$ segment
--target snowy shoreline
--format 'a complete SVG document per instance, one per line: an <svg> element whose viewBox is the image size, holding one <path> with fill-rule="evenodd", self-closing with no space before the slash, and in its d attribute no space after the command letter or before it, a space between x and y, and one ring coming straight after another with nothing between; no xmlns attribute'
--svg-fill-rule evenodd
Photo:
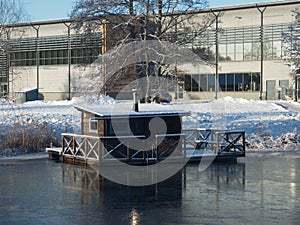
<svg viewBox="0 0 300 225"><path fill-rule="evenodd" d="M284 105L289 104L298 109L299 111L291 110L287 107L282 105L282 101L266 101L250 100L228 97L215 100L176 102L166 105L149 104L141 106L142 109L148 110L154 107L156 110L165 109L185 110L191 112L191 116L183 119L183 128L194 128L198 127L215 129L244 130L246 134L246 147L248 152L265 151L281 151L300 150L300 103L290 102L284 102ZM19 155L24 153L41 152L52 144L59 147L61 140L61 133L67 132L76 133L80 133L80 113L73 107L76 105L89 105L89 107L98 107L109 106L114 108L114 110L121 110L132 106L132 101L118 102L108 97L101 97L98 101L94 95L78 98L74 98L70 101L35 101L22 104L17 104L6 101L0 101L0 115L2 118L0 122L0 158L6 155L8 156Z"/></svg>
<svg viewBox="0 0 300 225"><path fill-rule="evenodd" d="M17 155L11 156L0 156L0 163L4 161L17 161L30 160L39 159L48 158L48 154L46 152L42 152L40 153L30 153Z"/></svg>

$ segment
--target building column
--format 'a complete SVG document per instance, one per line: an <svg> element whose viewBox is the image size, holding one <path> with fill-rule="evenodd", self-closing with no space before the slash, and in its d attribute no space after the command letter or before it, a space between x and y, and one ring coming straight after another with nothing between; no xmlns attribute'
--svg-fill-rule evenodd
<svg viewBox="0 0 300 225"><path fill-rule="evenodd" d="M215 16L215 48L216 46L215 55L215 94L214 98L217 99L218 97L218 89L220 85L219 84L219 50L219 19L221 12L216 13L213 11L210 12Z"/></svg>
<svg viewBox="0 0 300 225"><path fill-rule="evenodd" d="M260 45L261 49L260 64L261 67L260 84L259 99L262 100L263 96L263 83L264 75L263 71L264 57L264 13L267 8L268 7L265 7L261 8L256 5L258 10L260 13L261 20L260 29Z"/></svg>
<svg viewBox="0 0 300 225"><path fill-rule="evenodd" d="M36 26L32 25L32 26L36 31L36 71L37 75L36 73L37 82L36 80L37 84L36 82L37 94L36 99L39 100L39 71L40 61L39 52L40 54L39 47L39 32L40 26Z"/></svg>
<svg viewBox="0 0 300 225"><path fill-rule="evenodd" d="M71 100L71 39L70 35L71 31L71 25L69 24L64 23L64 24L67 28L68 36L68 48L67 46L68 52L68 100Z"/></svg>

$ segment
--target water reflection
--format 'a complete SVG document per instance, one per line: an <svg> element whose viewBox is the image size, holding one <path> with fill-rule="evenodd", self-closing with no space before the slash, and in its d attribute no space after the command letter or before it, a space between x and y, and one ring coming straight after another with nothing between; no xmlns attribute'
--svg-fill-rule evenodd
<svg viewBox="0 0 300 225"><path fill-rule="evenodd" d="M235 224L239 223L250 224L277 224L279 220L283 224L297 224L300 219L300 178L298 172L300 168L300 152L279 154L249 154L244 161L238 163L220 164L213 164L205 171L199 173L198 164L188 164L184 169L168 180L154 185L142 187L130 187L114 183L99 176L94 170L80 166L57 163L46 159L29 161L0 163L0 212L1 224L127 224L131 225L142 224Z"/></svg>
<svg viewBox="0 0 300 225"><path fill-rule="evenodd" d="M145 224L148 220L159 224L163 219L166 223L170 222L183 225L186 221L186 215L190 212L186 211L187 206L183 201L191 194L195 195L189 205L196 204L194 209L201 209L205 202L209 203L213 196L204 196L197 192L201 188L206 188L211 185L217 187L213 193L216 203L215 207L219 209L219 195L221 190L243 190L245 187L245 163L239 163L228 164L224 163L217 163L211 165L208 169L202 172L198 172L198 164L190 164L181 171L166 181L153 185L142 187L133 187L117 184L106 179L98 175L93 169L85 168L78 166L72 166L65 164L61 164L63 185L72 190L79 190L81 193L81 205L88 207L92 205L96 208L101 208L101 220L106 224L111 224L117 221L128 222L128 224ZM90 193L97 193L97 198L93 195ZM203 198L207 200L200 200L199 197ZM112 211L115 212L112 217Z"/></svg>
<svg viewBox="0 0 300 225"><path fill-rule="evenodd" d="M117 221L128 224L140 224L149 221L159 224L161 219L176 213L176 217L180 218L181 216L183 181L183 172L178 173L166 181L153 185L138 187L126 186L114 183L98 175L94 170L87 168L83 168L79 166L72 166L65 164L61 164L62 172L62 179L63 185L69 189L81 191L81 201L82 205L88 208L93 205L95 209L101 209L101 213L99 216L100 221L104 222L104 224L117 224ZM97 194L96 199L94 194Z"/></svg>
<svg viewBox="0 0 300 225"><path fill-rule="evenodd" d="M83 192L96 192L103 193L105 188L113 189L119 186L129 191L138 189L142 190L146 188L155 190L154 192L157 196L159 187L162 193L168 185L176 188L178 192L186 188L187 177L192 178L201 179L202 182L216 184L219 189L223 187L239 188L240 189L245 187L245 163L215 163L209 166L208 170L202 171L198 171L198 163L188 165L171 178L166 181L157 184L139 188L126 186L115 183L108 180L99 175L96 171L89 167L73 166L66 164L61 164L62 172L62 179L63 183L66 187L82 191ZM167 191L171 191L168 188Z"/></svg>

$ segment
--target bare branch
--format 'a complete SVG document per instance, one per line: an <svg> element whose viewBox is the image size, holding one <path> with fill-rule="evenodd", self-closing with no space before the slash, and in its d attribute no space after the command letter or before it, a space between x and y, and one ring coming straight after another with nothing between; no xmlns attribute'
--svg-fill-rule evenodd
<svg viewBox="0 0 300 225"><path fill-rule="evenodd" d="M110 55L105 54L105 59L98 63L105 63L105 67L114 68L113 64L117 62L123 61L125 65L118 65L118 68L124 68L111 73L106 70L101 72L103 77L109 76L103 89L108 90L112 84L120 85L121 75L126 77L126 74L134 73L137 78L145 77L149 83L149 76L153 74L158 77L176 74L176 68L163 63L164 60L150 61L146 57L133 65L127 61L131 59L130 54L138 54L135 52L122 53L123 56L127 54L127 59L121 59L117 57L122 51L122 46L132 42L150 40L174 42L177 45L185 45L192 42L208 28L213 24L215 17L208 15L205 16L197 14L197 10L200 10L208 5L208 1L206 0L140 0L77 0L70 15L76 22L71 26L81 34L89 35L96 32L104 32L105 46L103 54L115 47L116 52L110 52ZM178 57L154 53L153 48L148 48L148 54L157 54L157 57L164 57L170 59ZM148 95L148 90L145 90L145 94Z"/></svg>

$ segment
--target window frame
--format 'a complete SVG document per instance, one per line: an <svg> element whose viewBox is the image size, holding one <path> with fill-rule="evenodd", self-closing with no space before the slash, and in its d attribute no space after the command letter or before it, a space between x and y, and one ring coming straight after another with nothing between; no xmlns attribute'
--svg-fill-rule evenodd
<svg viewBox="0 0 300 225"><path fill-rule="evenodd" d="M90 118L89 121L89 132L92 133L98 133L99 128L98 119L94 118ZM94 125L91 124L94 123L96 124L96 126L96 129L93 129L93 126L94 126L95 126L95 125Z"/></svg>

